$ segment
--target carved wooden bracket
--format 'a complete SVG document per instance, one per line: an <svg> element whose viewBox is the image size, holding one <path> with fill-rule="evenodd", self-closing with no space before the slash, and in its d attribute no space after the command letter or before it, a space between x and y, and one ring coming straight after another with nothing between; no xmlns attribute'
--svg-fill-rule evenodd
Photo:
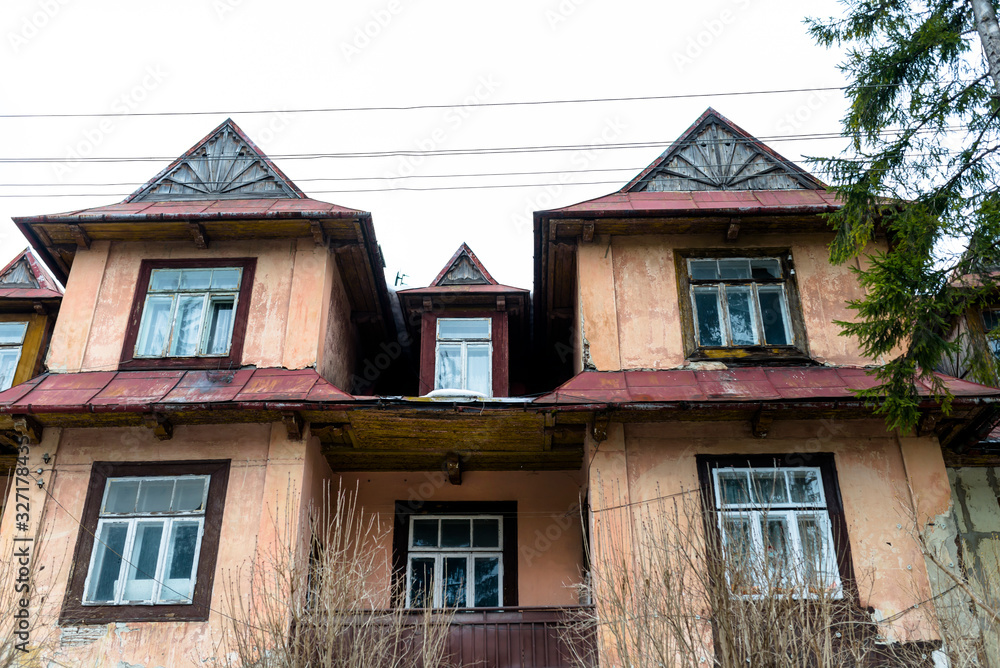
<svg viewBox="0 0 1000 668"><path fill-rule="evenodd" d="M506 310L506 300L504 294L496 297L496 310L501 312Z"/></svg>
<svg viewBox="0 0 1000 668"><path fill-rule="evenodd" d="M730 242L735 242L738 238L740 230L740 224L738 219L733 218L735 219L731 219L726 233L726 240Z"/></svg>
<svg viewBox="0 0 1000 668"><path fill-rule="evenodd" d="M143 416L146 427L152 430L157 439L162 440L171 440L173 433L173 426L171 422L165 415L158 413L148 413Z"/></svg>
<svg viewBox="0 0 1000 668"><path fill-rule="evenodd" d="M204 227L202 224L194 222L188 222L188 228L195 246L200 249L208 249L208 238Z"/></svg>
<svg viewBox="0 0 1000 668"><path fill-rule="evenodd" d="M582 241L586 243L590 243L594 241L595 227L595 223L591 222L583 223L582 232Z"/></svg>
<svg viewBox="0 0 1000 668"><path fill-rule="evenodd" d="M286 428L289 440L302 440L304 429L304 420L298 411L287 411L282 413L282 420Z"/></svg>
<svg viewBox="0 0 1000 668"><path fill-rule="evenodd" d="M595 441L602 442L607 439L607 430L610 420L608 414L599 414L594 416L594 421L592 429L592 435Z"/></svg>
<svg viewBox="0 0 1000 668"><path fill-rule="evenodd" d="M43 427L33 418L27 415L13 415L14 428L18 435L22 437L27 437L29 444L36 445L40 443L43 431Z"/></svg>
<svg viewBox="0 0 1000 668"><path fill-rule="evenodd" d="M773 420L773 414L762 409L757 411L751 419L751 427L752 433L755 438L764 438L768 436Z"/></svg>
<svg viewBox="0 0 1000 668"><path fill-rule="evenodd" d="M89 237L79 224L69 224L68 226L78 248L89 249L91 244L91 241Z"/></svg>
<svg viewBox="0 0 1000 668"><path fill-rule="evenodd" d="M445 466L449 482L453 485L461 485L461 459L457 453L449 453L446 458L445 462Z"/></svg>
<svg viewBox="0 0 1000 668"><path fill-rule="evenodd" d="M310 228L314 241L317 246L325 247L328 242L327 236L323 230L320 222L316 221L310 221Z"/></svg>

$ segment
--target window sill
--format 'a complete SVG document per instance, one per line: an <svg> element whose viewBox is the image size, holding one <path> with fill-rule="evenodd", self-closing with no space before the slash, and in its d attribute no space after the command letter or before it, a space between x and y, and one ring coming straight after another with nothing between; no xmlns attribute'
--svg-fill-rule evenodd
<svg viewBox="0 0 1000 668"><path fill-rule="evenodd" d="M209 617L209 610L198 610L199 606L192 604L181 604L159 605L145 604L123 605L105 605L83 604L68 606L64 609L59 619L60 625L75 624L103 624L117 622L190 622L208 621Z"/></svg>
<svg viewBox="0 0 1000 668"><path fill-rule="evenodd" d="M688 361L698 362L705 361L717 361L737 365L816 365L815 361L810 358L807 353L798 348L790 346L749 346L745 347L701 347L687 357Z"/></svg>
<svg viewBox="0 0 1000 668"><path fill-rule="evenodd" d="M196 370L211 370L215 369L226 370L240 367L240 360L233 359L231 356L219 357L191 357L151 358L135 358L119 362L118 370L168 370L173 369Z"/></svg>

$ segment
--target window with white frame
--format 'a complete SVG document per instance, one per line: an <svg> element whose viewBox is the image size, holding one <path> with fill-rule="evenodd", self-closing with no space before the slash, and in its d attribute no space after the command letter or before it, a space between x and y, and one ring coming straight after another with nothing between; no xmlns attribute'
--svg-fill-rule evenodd
<svg viewBox="0 0 1000 668"><path fill-rule="evenodd" d="M435 389L468 390L478 392L486 396L492 396L492 343L491 339L492 323L490 318L438 318L436 332Z"/></svg>
<svg viewBox="0 0 1000 668"><path fill-rule="evenodd" d="M230 350L242 276L242 267L220 267L216 268L160 268L151 270L134 352L135 358L192 357L228 356Z"/></svg>
<svg viewBox="0 0 1000 668"><path fill-rule="evenodd" d="M789 306L785 271L778 257L735 258L691 258L687 260L689 284L693 309L695 341L699 347L789 346L796 344Z"/></svg>
<svg viewBox="0 0 1000 668"><path fill-rule="evenodd" d="M108 478L104 490L82 603L88 605L179 604L190 603L193 597L202 539L210 478L208 474L162 477L124 477Z"/></svg>
<svg viewBox="0 0 1000 668"><path fill-rule="evenodd" d="M817 467L762 467L744 468L720 467L713 470L715 505L731 587L740 594L751 595L783 593L801 595L815 595L820 592L839 593L841 585L833 533L821 469Z"/></svg>
<svg viewBox="0 0 1000 668"><path fill-rule="evenodd" d="M503 605L503 522L500 516L481 515L463 516L450 515L442 516L419 515L410 517L408 556L406 575L406 594L407 608L475 607L499 607Z"/></svg>
<svg viewBox="0 0 1000 668"><path fill-rule="evenodd" d="M20 358L28 322L0 322L0 390L5 390L12 386Z"/></svg>

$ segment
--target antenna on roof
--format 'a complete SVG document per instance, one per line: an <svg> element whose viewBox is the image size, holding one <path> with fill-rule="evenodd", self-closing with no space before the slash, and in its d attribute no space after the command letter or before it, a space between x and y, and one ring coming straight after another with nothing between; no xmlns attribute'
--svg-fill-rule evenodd
<svg viewBox="0 0 1000 668"><path fill-rule="evenodd" d="M397 271L395 279L394 286L398 286L405 283L405 279L409 277L408 275Z"/></svg>

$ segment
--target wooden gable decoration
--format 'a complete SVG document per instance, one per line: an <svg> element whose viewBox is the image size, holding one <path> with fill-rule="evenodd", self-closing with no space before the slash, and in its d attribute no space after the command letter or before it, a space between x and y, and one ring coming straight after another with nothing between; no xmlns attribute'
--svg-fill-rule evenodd
<svg viewBox="0 0 1000 668"><path fill-rule="evenodd" d="M39 288L39 283L31 268L25 253L18 257L0 274L0 287L7 288Z"/></svg>
<svg viewBox="0 0 1000 668"><path fill-rule="evenodd" d="M497 285L497 283L474 254L467 244L463 243L431 284L430 287L459 285Z"/></svg>
<svg viewBox="0 0 1000 668"><path fill-rule="evenodd" d="M231 119L228 119L207 136L125 200L125 202L182 200L259 199L301 199L305 196L256 146Z"/></svg>
<svg viewBox="0 0 1000 668"><path fill-rule="evenodd" d="M648 167L619 192L666 191L825 189L825 184L774 151L710 107L679 139Z"/></svg>

